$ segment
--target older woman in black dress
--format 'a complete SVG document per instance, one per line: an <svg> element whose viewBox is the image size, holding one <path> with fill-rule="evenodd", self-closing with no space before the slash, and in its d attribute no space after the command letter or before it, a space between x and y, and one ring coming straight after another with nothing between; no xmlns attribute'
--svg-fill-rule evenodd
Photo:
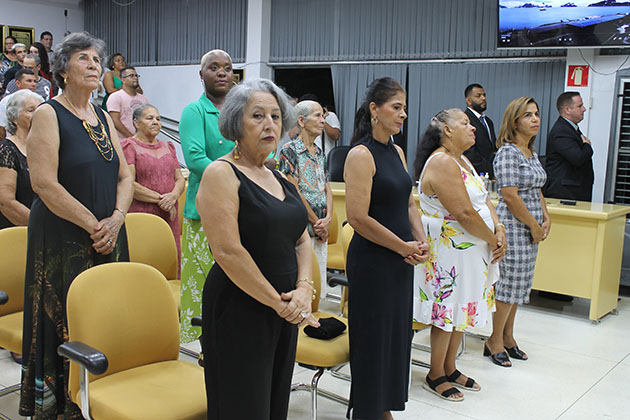
<svg viewBox="0 0 630 420"><path fill-rule="evenodd" d="M26 143L33 113L42 101L42 97L26 88L13 94L7 101L7 118L8 124L7 129L9 136L4 140L0 141L0 229L12 226L27 226L29 214L34 195L31 187L26 155Z"/></svg>
<svg viewBox="0 0 630 420"><path fill-rule="evenodd" d="M128 166L124 162L124 157L111 117L89 102L91 92L98 88L105 43L85 33L75 33L68 36L54 51L53 74L63 93L38 108L34 115L27 145L28 159L33 189L37 195L32 205L29 220L25 294L23 342L23 372L19 414L43 419L54 419L61 414L66 419L82 419L80 411L70 399L68 391L68 363L56 354L57 347L67 339L67 330L65 308L67 291L74 278L83 271L98 264L128 260L128 251L123 222L133 195L132 181Z"/></svg>
<svg viewBox="0 0 630 420"><path fill-rule="evenodd" d="M348 154L344 170L344 179L346 183L346 206L348 221L355 231L347 256L347 274L349 282L349 331L352 383L348 415L353 408L352 418L365 420L392 419L391 410L403 410L408 397L408 388L412 331L412 312L413 266L427 260L429 253L417 206L412 195L412 181L407 171L403 151L393 143L391 136L399 132L406 117L406 94L399 83L390 78L382 78L374 81L368 88L364 101L356 114L352 148Z"/></svg>
<svg viewBox="0 0 630 420"><path fill-rule="evenodd" d="M258 79L244 82L231 89L222 107L219 128L222 135L236 143L233 151L210 164L204 172L197 195L197 204L203 227L216 262L210 271L203 289L203 347L209 419L231 419L240 420L285 419L287 415L291 380L295 359L298 324L319 325L311 313L311 302L314 291L310 280L312 249L307 229L307 214L296 187L279 173L264 166L265 159L274 150L285 129L293 119L288 97L270 80Z"/></svg>

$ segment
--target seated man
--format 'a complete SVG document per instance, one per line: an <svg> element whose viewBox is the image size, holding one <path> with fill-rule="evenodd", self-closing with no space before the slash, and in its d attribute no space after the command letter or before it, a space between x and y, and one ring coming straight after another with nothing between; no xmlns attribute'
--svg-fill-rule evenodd
<svg viewBox="0 0 630 420"><path fill-rule="evenodd" d="M35 54L28 54L24 59L22 68L31 70L35 74L37 85L35 92L41 96L45 101L52 98L52 87L50 82L41 76L40 72L41 68L41 62L39 56ZM9 83L6 89L6 95L16 92L18 89L16 79L12 79Z"/></svg>

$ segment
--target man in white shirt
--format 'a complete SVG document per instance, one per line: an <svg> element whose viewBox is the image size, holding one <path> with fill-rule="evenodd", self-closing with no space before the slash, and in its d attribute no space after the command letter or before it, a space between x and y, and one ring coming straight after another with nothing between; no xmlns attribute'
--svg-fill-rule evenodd
<svg viewBox="0 0 630 420"><path fill-rule="evenodd" d="M324 124L324 130L321 136L319 136L315 139L315 143L323 150L326 156L332 148L336 147L338 141L340 137L341 130L340 129L340 122L337 116L330 108L333 108L329 105L323 107L325 123ZM324 141L322 142L322 137Z"/></svg>
<svg viewBox="0 0 630 420"><path fill-rule="evenodd" d="M120 74L122 82L122 89L110 95L107 101L107 108L110 115L118 132L119 139L122 140L126 138L131 137L135 134L136 130L133 124L132 116L135 108L143 104L149 104L148 99L143 95L136 92L139 85L139 76L134 67L127 67L121 71Z"/></svg>

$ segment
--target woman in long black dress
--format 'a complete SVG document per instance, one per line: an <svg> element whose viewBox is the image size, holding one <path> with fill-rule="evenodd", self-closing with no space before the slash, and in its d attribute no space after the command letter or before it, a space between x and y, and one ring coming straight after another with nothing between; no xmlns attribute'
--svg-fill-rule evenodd
<svg viewBox="0 0 630 420"><path fill-rule="evenodd" d="M37 195L33 202L29 219L23 337L23 371L19 414L37 419L56 419L59 414L66 419L82 419L80 411L70 399L68 392L68 363L56 354L57 346L68 340L65 307L68 288L78 274L95 265L116 261L128 261L127 241L123 225L126 212L132 200L133 188L130 173L122 152L113 123L109 116L89 102L90 93L98 87L105 44L86 33L75 33L68 36L54 51L53 74L64 93L38 108L34 115L27 145L27 153L33 189Z"/></svg>
<svg viewBox="0 0 630 420"><path fill-rule="evenodd" d="M412 194L412 181L407 171L403 151L392 142L391 136L399 132L406 117L406 96L402 85L390 78L376 79L369 87L364 100L355 117L355 128L344 170L344 178L346 185L346 206L348 221L355 231L347 256L347 274L349 282L349 333L352 382L348 414L352 411L352 418L365 420L392 419L391 410L403 410L407 401L412 331L412 308L413 266L426 261L429 256L425 233L422 228L419 212Z"/></svg>
<svg viewBox="0 0 630 420"><path fill-rule="evenodd" d="M312 315L311 244L306 226L308 214L294 185L278 172L264 167L265 158L275 149L285 127L291 127L292 111L286 95L269 80L259 79L242 83L230 90L223 105L218 127L224 137L236 142L235 150L210 164L204 172L197 195L197 206L208 242L216 261L205 282L202 304L203 322L202 346L204 354L208 412L208 419L265 420L286 420L297 339L297 324L319 325Z"/></svg>

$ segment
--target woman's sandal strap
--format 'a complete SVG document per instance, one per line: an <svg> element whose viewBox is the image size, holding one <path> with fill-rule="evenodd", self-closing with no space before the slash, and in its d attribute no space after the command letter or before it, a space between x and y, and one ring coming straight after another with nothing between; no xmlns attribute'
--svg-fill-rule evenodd
<svg viewBox="0 0 630 420"><path fill-rule="evenodd" d="M446 398L448 398L452 395L459 393L460 393L460 391L454 387L452 387L442 392L441 395Z"/></svg>
<svg viewBox="0 0 630 420"><path fill-rule="evenodd" d="M461 386L463 386L466 388L473 388L475 383L475 379L468 377L466 381L465 385L464 385L457 383L457 379L461 376L462 376L462 373L456 369L452 374L448 375L447 374L447 379L452 383L456 383Z"/></svg>

